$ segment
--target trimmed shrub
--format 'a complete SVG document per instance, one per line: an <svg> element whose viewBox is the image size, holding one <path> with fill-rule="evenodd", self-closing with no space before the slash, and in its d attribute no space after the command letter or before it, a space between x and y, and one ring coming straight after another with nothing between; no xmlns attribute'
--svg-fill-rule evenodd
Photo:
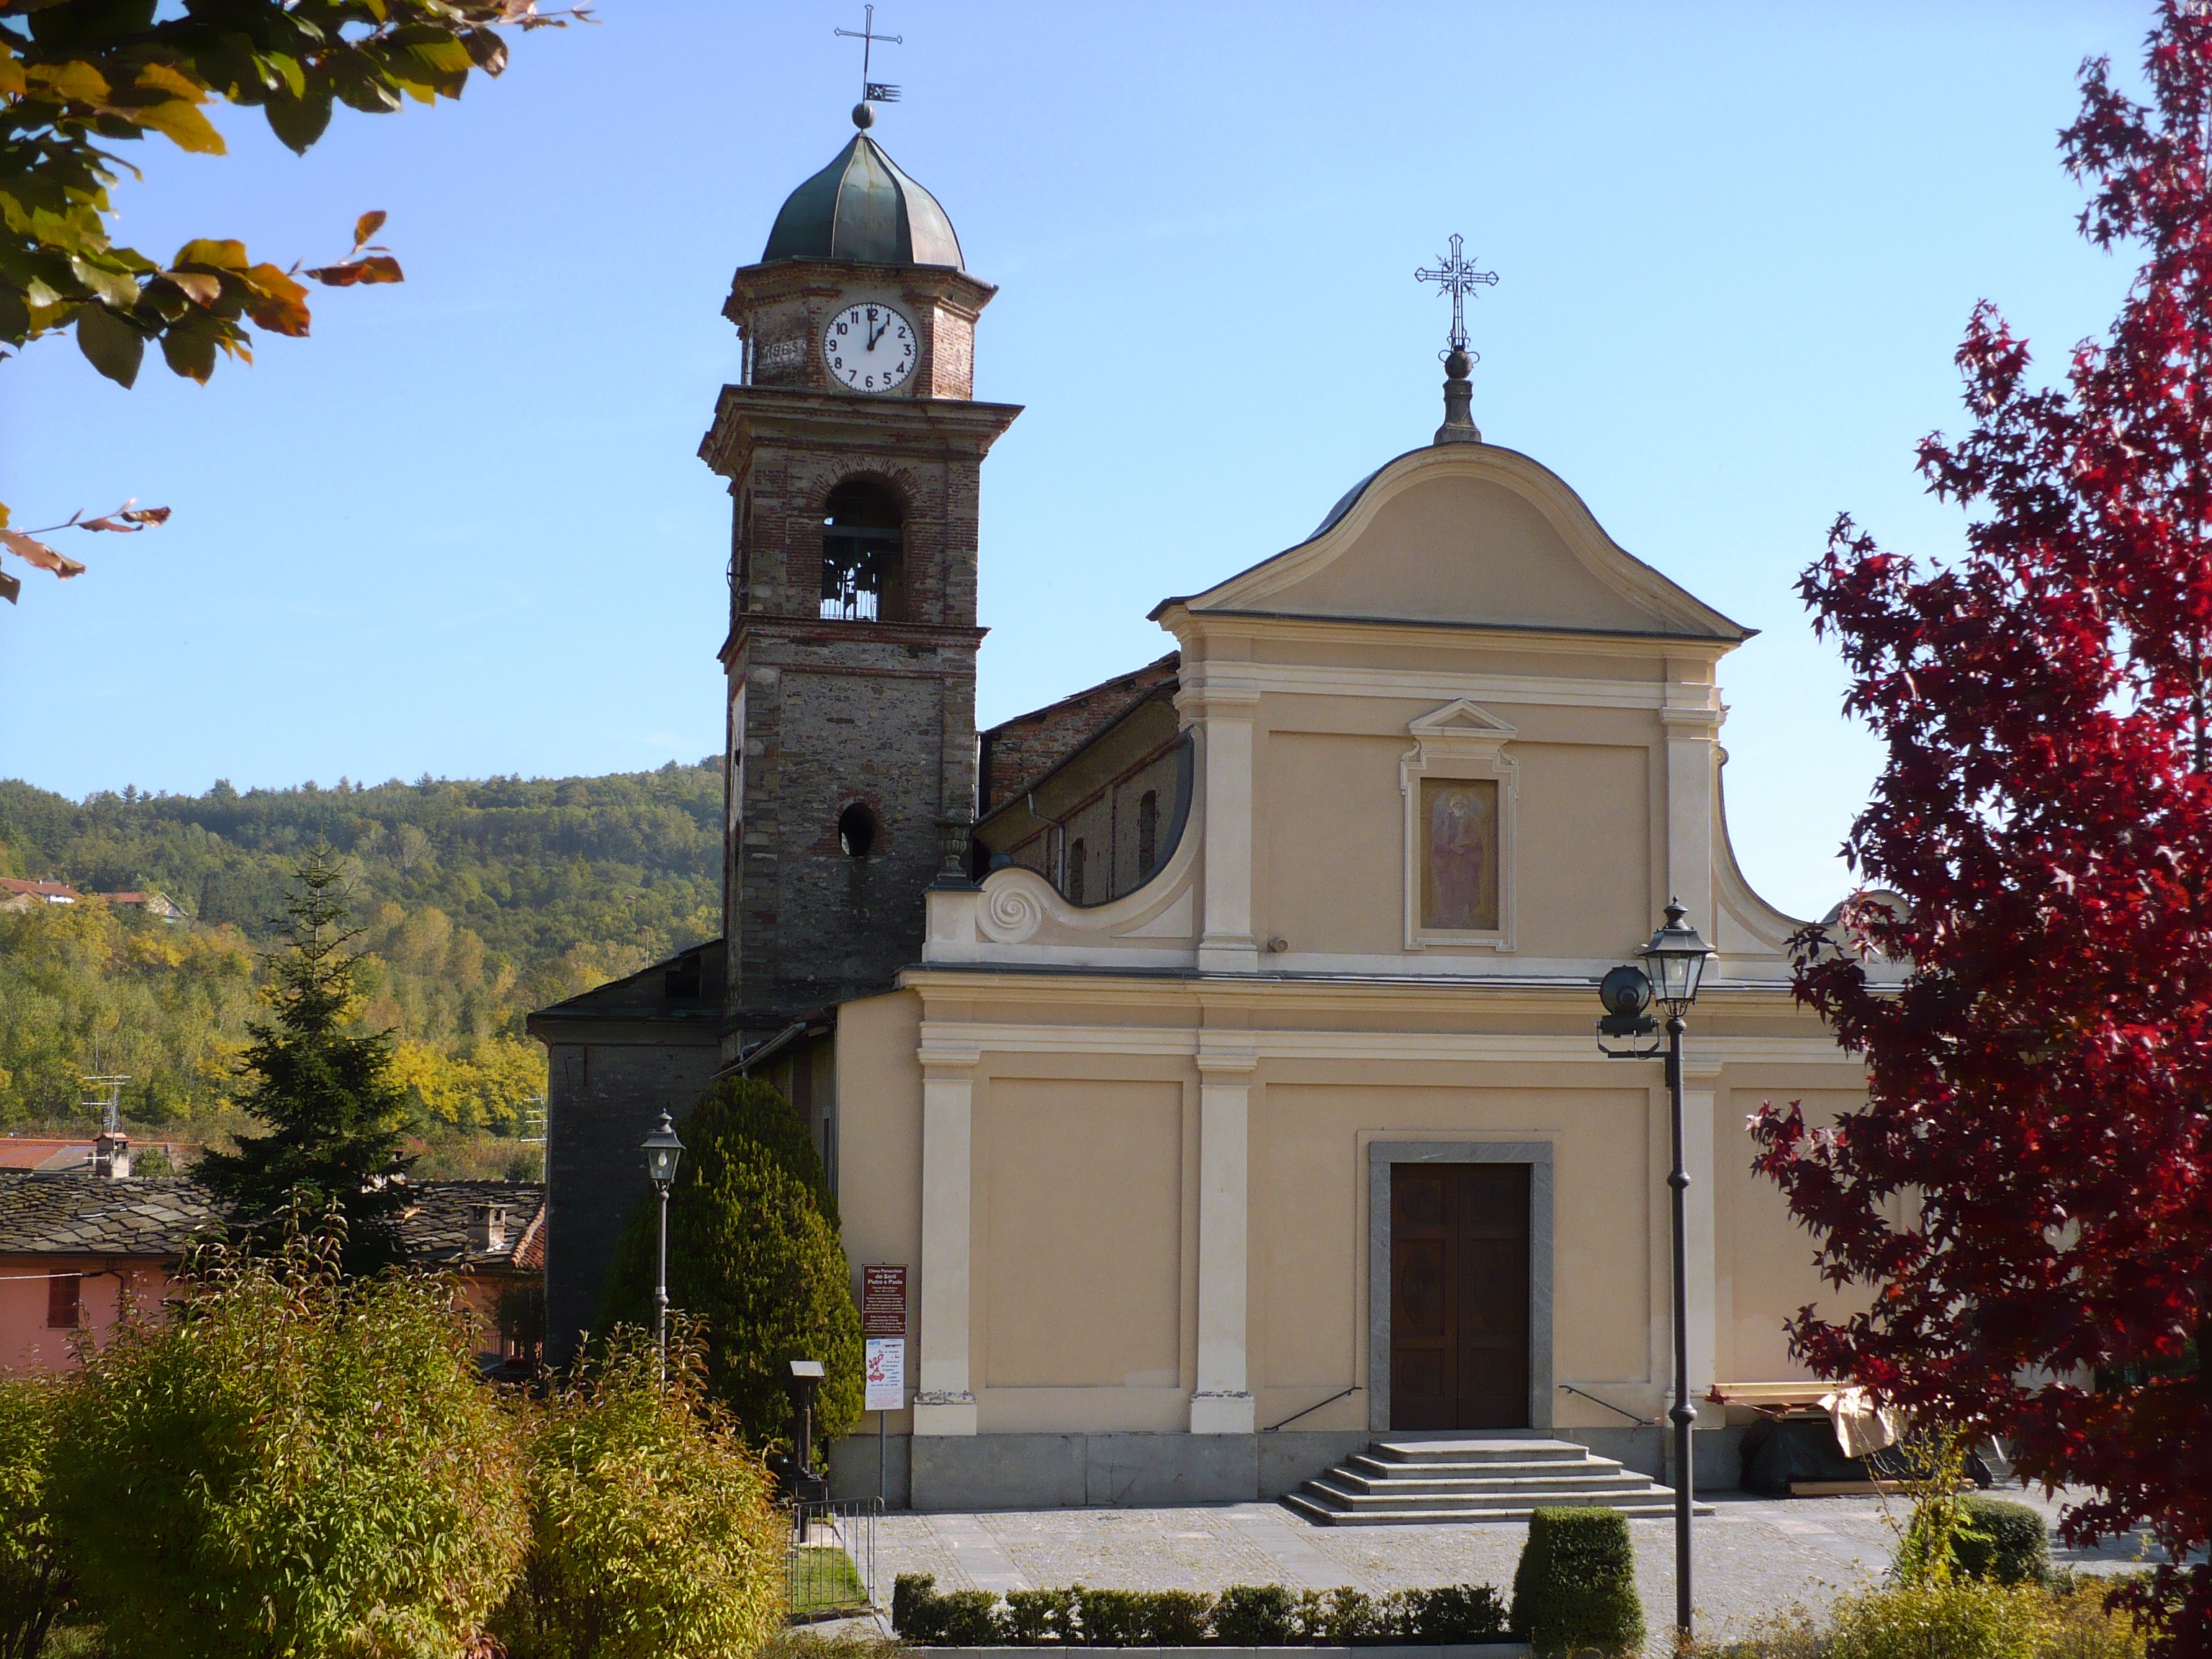
<svg viewBox="0 0 2212 1659"><path fill-rule="evenodd" d="M1079 1589L1081 1638L1086 1644L1105 1646L1134 1646L1146 1644L1148 1591Z"/></svg>
<svg viewBox="0 0 2212 1659"><path fill-rule="evenodd" d="M901 1573L895 1577L890 1613L895 1633L908 1642L918 1644L929 1644L940 1640L935 1607L939 1599L934 1589L934 1576L930 1574Z"/></svg>
<svg viewBox="0 0 2212 1659"><path fill-rule="evenodd" d="M2039 1591L1970 1582L1895 1589L1845 1601L1836 1607L1824 1659L2040 1659L2041 1640L2051 1622L2051 1603Z"/></svg>
<svg viewBox="0 0 2212 1659"><path fill-rule="evenodd" d="M1212 1595L1196 1591L1174 1589L1154 1592L1146 1599L1145 1629L1146 1643L1165 1647L1194 1646L1206 1640L1215 1605Z"/></svg>
<svg viewBox="0 0 2212 1659"><path fill-rule="evenodd" d="M1074 1619L1077 1595L1070 1589L1009 1590L1005 1596L1006 1607L1004 1622L1009 1641L1030 1644L1047 1642L1073 1642L1075 1638Z"/></svg>
<svg viewBox="0 0 2212 1659"><path fill-rule="evenodd" d="M46 1493L58 1389L52 1379L34 1376L0 1381L0 1654L6 1659L29 1659L39 1654L53 1625L72 1605L71 1585L46 1509Z"/></svg>
<svg viewBox="0 0 2212 1659"><path fill-rule="evenodd" d="M1400 1592L1407 1612L1400 1635L1407 1641L1453 1644L1500 1639L1509 1629L1508 1609L1493 1586L1461 1584L1445 1587Z"/></svg>
<svg viewBox="0 0 2212 1659"><path fill-rule="evenodd" d="M1534 1510L1515 1577L1510 1622L1513 1636L1528 1641L1538 1655L1587 1652L1630 1654L1643 1644L1645 1623L1635 1586L1632 1545L1626 1519L1613 1510L1589 1508L1540 1508Z"/></svg>
<svg viewBox="0 0 2212 1659"><path fill-rule="evenodd" d="M274 1256L219 1246L191 1252L185 1265L176 1317L160 1324L124 1323L63 1387L47 1480L50 1516L70 1547L87 1608L131 1659L194 1659L235 1653L390 1659L460 1652L511 1585L527 1544L516 1440L498 1399L477 1377L472 1328L449 1279L409 1273L349 1281L341 1276L342 1229L303 1237L295 1227Z"/></svg>
<svg viewBox="0 0 2212 1659"><path fill-rule="evenodd" d="M1340 1587L1320 1595L1306 1627L1307 1640L1316 1644L1348 1646L1375 1640L1382 1632L1381 1610L1373 1597L1352 1587Z"/></svg>
<svg viewBox="0 0 2212 1659"><path fill-rule="evenodd" d="M2049 1573L2050 1528L2042 1515L2033 1507L2019 1502L1973 1494L1960 1500L1964 1528L1951 1538L1951 1556L1954 1570L1964 1577L2009 1585L2043 1583Z"/></svg>
<svg viewBox="0 0 2212 1659"><path fill-rule="evenodd" d="M947 1645L963 1647L997 1646L1004 1638L996 1614L997 1595L993 1592L978 1589L946 1592L938 1597L942 1641Z"/></svg>
<svg viewBox="0 0 2212 1659"><path fill-rule="evenodd" d="M1292 1641L1297 1632L1297 1601L1287 1589L1279 1585L1227 1587L1216 1600L1212 1620L1215 1637L1222 1644L1232 1646L1282 1645Z"/></svg>
<svg viewBox="0 0 2212 1659"><path fill-rule="evenodd" d="M891 1612L894 1630L900 1638L915 1644L974 1647L999 1645L1004 1639L1004 1630L996 1611L997 1595L986 1590L936 1591L933 1574L900 1574L895 1578Z"/></svg>
<svg viewBox="0 0 2212 1659"><path fill-rule="evenodd" d="M814 1402L814 1431L817 1447L848 1431L860 1419L863 1397L861 1338L834 1204L806 1128L778 1091L759 1080L732 1078L704 1094L680 1127L688 1147L670 1197L670 1300L698 1322L706 1343L708 1394L728 1408L748 1441L759 1447L796 1439L787 1363L797 1357L822 1359L827 1374ZM658 1237L658 1200L649 1193L641 1200L618 1248L602 1322L650 1326Z"/></svg>
<svg viewBox="0 0 2212 1659"><path fill-rule="evenodd" d="M771 1504L769 1472L704 1395L702 1355L694 1335L682 1324L671 1333L667 1381L661 1382L649 1334L622 1327L595 1360L580 1360L544 1413L530 1445L528 1500L533 1537L522 1579L494 1624L514 1659L656 1659L665 1653L752 1652L783 1622L786 1522Z"/></svg>

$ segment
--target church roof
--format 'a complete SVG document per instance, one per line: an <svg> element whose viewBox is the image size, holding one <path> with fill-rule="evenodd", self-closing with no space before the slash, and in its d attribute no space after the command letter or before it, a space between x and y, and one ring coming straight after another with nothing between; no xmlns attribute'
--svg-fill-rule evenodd
<svg viewBox="0 0 2212 1659"><path fill-rule="evenodd" d="M830 164L797 188L780 210L762 258L763 263L785 259L838 259L874 264L935 265L964 269L958 238L943 209L928 191L901 171L875 142L864 133L857 135Z"/></svg>

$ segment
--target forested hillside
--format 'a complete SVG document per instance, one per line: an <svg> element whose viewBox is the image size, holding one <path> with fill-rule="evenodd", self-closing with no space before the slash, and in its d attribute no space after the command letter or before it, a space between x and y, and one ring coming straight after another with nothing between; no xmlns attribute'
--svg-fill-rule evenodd
<svg viewBox="0 0 2212 1659"><path fill-rule="evenodd" d="M258 955L284 902L287 875L303 849L325 836L358 871L351 899L367 954L362 1024L399 1034L401 1066L426 1121L511 1132L526 1103L544 1092L544 1054L522 1031L526 1014L718 933L722 793L717 761L639 774L556 780L423 781L238 792L222 781L201 797L106 793L76 803L15 781L0 781L0 875L63 882L82 890L159 890L190 918L166 924L131 908L90 903L0 914L0 1125L73 1116L83 1072L129 1073L126 1111L140 1122L177 1123L221 1112L261 973Z"/></svg>

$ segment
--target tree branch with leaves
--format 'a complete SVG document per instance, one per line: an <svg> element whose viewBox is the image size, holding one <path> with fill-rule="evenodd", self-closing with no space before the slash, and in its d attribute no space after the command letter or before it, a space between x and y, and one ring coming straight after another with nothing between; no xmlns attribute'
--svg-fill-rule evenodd
<svg viewBox="0 0 2212 1659"><path fill-rule="evenodd" d="M253 330L295 338L309 333L307 279L331 288L402 281L397 258L374 241L385 214L363 214L347 255L313 268L254 260L240 240L211 237L190 240L165 264L109 236L110 191L124 173L139 175L111 146L157 134L191 154L223 155L227 145L206 110L218 102L259 109L279 141L302 155L324 134L338 104L373 114L459 95L472 72L498 76L508 62L504 27L526 31L589 19L587 7L542 14L532 0L230 0L173 9L151 0L0 0L0 355L49 335L69 332L95 370L127 388L135 382L149 344L156 344L173 372L204 384L222 355L250 362Z"/></svg>

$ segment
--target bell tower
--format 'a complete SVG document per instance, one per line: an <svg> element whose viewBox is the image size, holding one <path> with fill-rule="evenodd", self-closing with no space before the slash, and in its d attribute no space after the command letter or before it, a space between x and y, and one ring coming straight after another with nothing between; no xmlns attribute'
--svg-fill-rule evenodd
<svg viewBox="0 0 2212 1659"><path fill-rule="evenodd" d="M700 455L728 484L733 503L730 630L720 655L728 680L724 907L730 1044L741 1043L845 998L881 988L921 955L926 888L940 880L963 884L975 787L977 535L981 463L1020 409L972 400L974 327L996 289L966 273L955 230L939 204L867 136L873 113L864 102L853 112L858 134L829 165L791 193L758 262L738 270L724 311L743 338L742 381L723 388Z"/></svg>

